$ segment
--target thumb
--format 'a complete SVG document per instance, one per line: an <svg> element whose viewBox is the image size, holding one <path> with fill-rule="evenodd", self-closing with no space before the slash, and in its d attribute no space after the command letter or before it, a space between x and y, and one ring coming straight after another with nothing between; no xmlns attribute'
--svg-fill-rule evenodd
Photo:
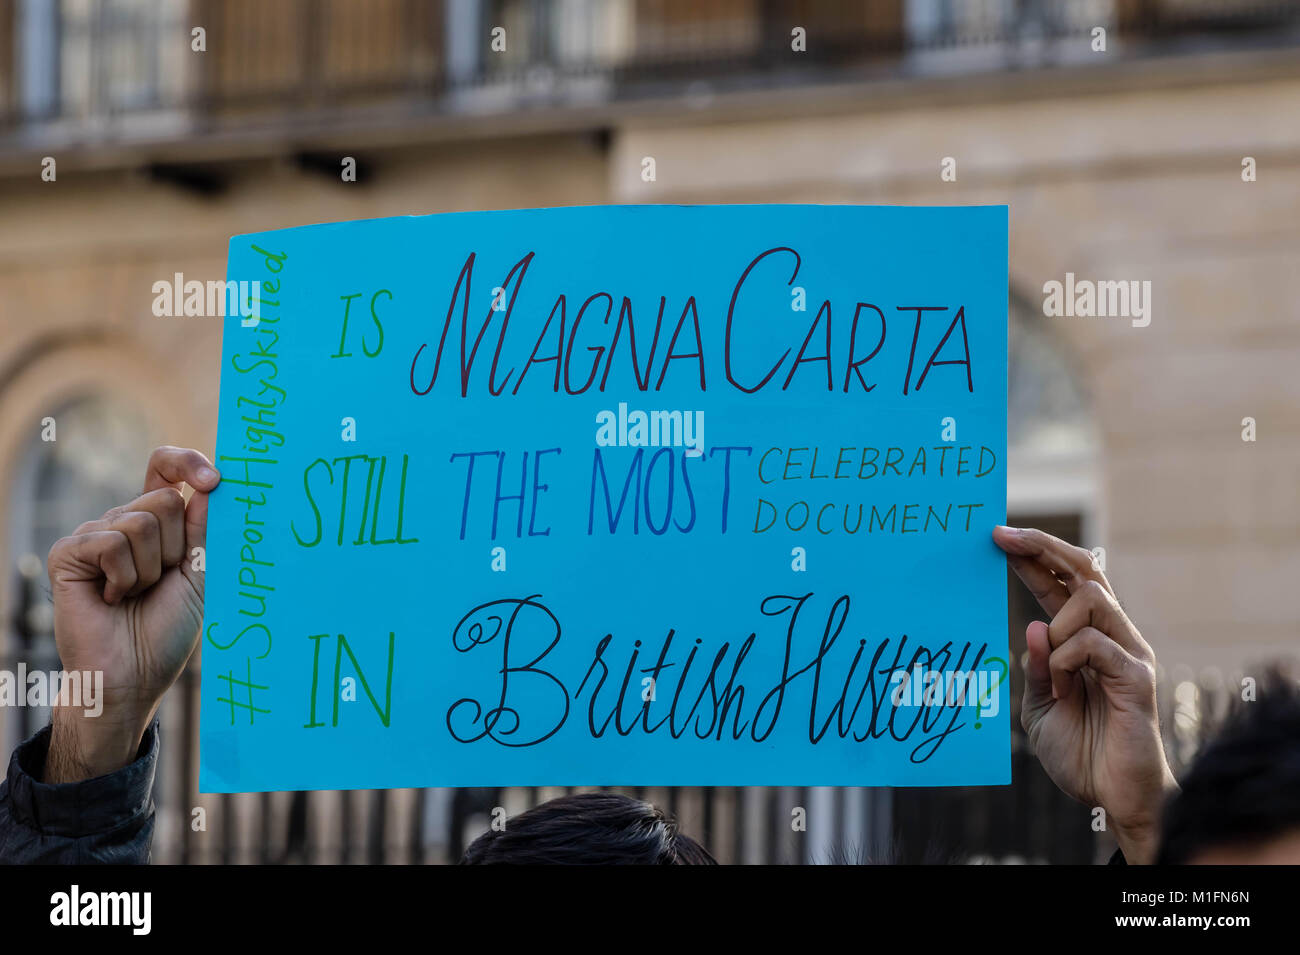
<svg viewBox="0 0 1300 955"><path fill-rule="evenodd" d="M189 580L201 599L204 595L204 586L206 562L206 534L209 498L209 493L195 490L185 509L185 556L181 564L182 571ZM203 569L195 569L196 562Z"/></svg>
<svg viewBox="0 0 1300 955"><path fill-rule="evenodd" d="M1052 703L1053 697L1050 664L1050 647L1047 624L1040 621L1032 621L1026 630L1027 657L1024 666L1026 680L1022 708L1027 713L1031 714Z"/></svg>

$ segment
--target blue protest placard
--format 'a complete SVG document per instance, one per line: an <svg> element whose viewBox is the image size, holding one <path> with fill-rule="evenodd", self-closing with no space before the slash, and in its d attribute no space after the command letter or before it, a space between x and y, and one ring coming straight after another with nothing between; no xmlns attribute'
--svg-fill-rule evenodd
<svg viewBox="0 0 1300 955"><path fill-rule="evenodd" d="M216 463L224 479L211 498L202 653L201 786L203 792L437 786L560 785L948 785L1010 782L1006 568L989 532L1005 520L1007 208L777 206L603 207L451 214L318 225L232 238L227 279L247 292L248 313L225 318Z"/></svg>

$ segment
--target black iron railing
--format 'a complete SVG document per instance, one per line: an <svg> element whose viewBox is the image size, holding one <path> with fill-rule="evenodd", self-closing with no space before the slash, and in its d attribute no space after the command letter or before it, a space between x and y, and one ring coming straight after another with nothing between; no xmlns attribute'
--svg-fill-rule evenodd
<svg viewBox="0 0 1300 955"><path fill-rule="evenodd" d="M110 0L42 5L0 0L0 148L41 142L100 143L117 139L194 137L206 131L255 128L362 110L366 115L494 114L631 99L836 81L1113 63L1126 57L1173 51L1296 43L1300 29L1300 4L1292 0L714 0L598 0L562 3L542 0L161 0L147 5ZM1093 50L1097 28L1107 30L1105 55Z"/></svg>
<svg viewBox="0 0 1300 955"><path fill-rule="evenodd" d="M1012 782L1010 786L921 789L774 787L667 787L618 790L650 801L669 811L686 831L727 863L924 862L1007 861L1077 863L1100 862L1110 843L1094 829L1092 810L1065 797L1044 774L1018 726L1019 670L1012 667ZM202 795L197 792L199 673L192 665L168 694L160 711L161 750L155 786L156 809L155 862L186 864L377 863L413 864L455 862L471 840L487 829L498 806L511 815L554 796L576 791L565 787L426 789ZM1184 767L1241 692L1240 679L1222 674L1174 670L1162 675L1160 698L1166 748L1175 771ZM0 669L56 670L58 663L47 621L32 609L48 602L48 595L28 574L17 589L21 600L10 617L9 652L0 653ZM0 738L7 749L48 721L48 709L0 708ZM1013 599L1013 632L1024 627L1025 610ZM803 809L804 829L792 825L795 809Z"/></svg>

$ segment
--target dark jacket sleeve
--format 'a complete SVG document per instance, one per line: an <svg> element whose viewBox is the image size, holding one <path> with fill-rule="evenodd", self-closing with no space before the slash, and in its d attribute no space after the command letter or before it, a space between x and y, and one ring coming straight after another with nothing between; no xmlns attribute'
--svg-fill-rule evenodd
<svg viewBox="0 0 1300 955"><path fill-rule="evenodd" d="M11 756L6 779L0 785L0 864L143 864L149 862L155 814L152 793L159 747L158 727L155 721L146 732L134 762L112 773L80 782L53 784L42 783L51 730L48 726L20 745Z"/></svg>

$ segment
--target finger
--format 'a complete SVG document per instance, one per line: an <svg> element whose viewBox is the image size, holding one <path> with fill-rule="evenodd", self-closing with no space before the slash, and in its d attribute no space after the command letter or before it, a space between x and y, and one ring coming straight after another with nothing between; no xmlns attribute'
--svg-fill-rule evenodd
<svg viewBox="0 0 1300 955"><path fill-rule="evenodd" d="M205 492L195 490L184 511L185 555L180 565L183 573L190 581L201 599L204 594L204 570L195 568L196 563L203 569L206 565L205 550L209 495ZM195 559L201 554L205 557L201 563Z"/></svg>
<svg viewBox="0 0 1300 955"><path fill-rule="evenodd" d="M111 604L119 602L137 583L136 572L130 544L125 535L118 531L102 530L61 539L52 547L48 561L52 587L56 589L67 584L96 579L102 576L105 580L102 599Z"/></svg>
<svg viewBox="0 0 1300 955"><path fill-rule="evenodd" d="M164 487L147 493L124 505L110 510L99 524L104 524L123 514L137 511L148 512L156 518L160 530L162 566L164 570L176 566L185 554L185 501L180 492L172 487Z"/></svg>
<svg viewBox="0 0 1300 955"><path fill-rule="evenodd" d="M1025 678L1025 688L1022 701L1022 714L1031 714L1053 698L1049 659L1051 651L1047 636L1047 625L1040 621L1032 621L1026 629L1027 652L1024 666Z"/></svg>
<svg viewBox="0 0 1300 955"><path fill-rule="evenodd" d="M1113 594L1113 590L1102 572L1096 567L1091 551L1067 543L1038 529L1030 528L999 528L995 535L995 540L1008 554L1031 559L1052 572L1071 594L1089 580L1096 581Z"/></svg>
<svg viewBox="0 0 1300 955"><path fill-rule="evenodd" d="M135 569L136 582L128 591L127 596L133 596L147 589L159 580L162 574L161 532L157 518L150 511L130 511L117 514L105 520L106 531L116 531L125 537L129 545L131 556Z"/></svg>
<svg viewBox="0 0 1300 955"><path fill-rule="evenodd" d="M1136 684L1150 671L1148 665L1136 659L1117 643L1096 628L1086 627L1077 632L1059 647L1052 651L1049 662L1054 696L1058 699L1066 699L1078 686L1077 674L1085 667L1090 667L1102 678Z"/></svg>
<svg viewBox="0 0 1300 955"><path fill-rule="evenodd" d="M1069 598L1070 593L1063 583L1048 569L1031 558L1008 554L1008 562L1012 569L1048 615L1054 617Z"/></svg>
<svg viewBox="0 0 1300 955"><path fill-rule="evenodd" d="M184 482L198 491L211 491L220 480L219 474L207 457L197 450L163 446L154 450L149 460L144 485L145 492L168 486L178 488Z"/></svg>
<svg viewBox="0 0 1300 955"><path fill-rule="evenodd" d="M1072 594L1049 625L1049 640L1053 649L1060 647L1079 631L1085 628L1093 628L1103 633L1133 655L1142 658L1154 658L1151 650L1110 592L1106 590L1097 581L1089 581Z"/></svg>

